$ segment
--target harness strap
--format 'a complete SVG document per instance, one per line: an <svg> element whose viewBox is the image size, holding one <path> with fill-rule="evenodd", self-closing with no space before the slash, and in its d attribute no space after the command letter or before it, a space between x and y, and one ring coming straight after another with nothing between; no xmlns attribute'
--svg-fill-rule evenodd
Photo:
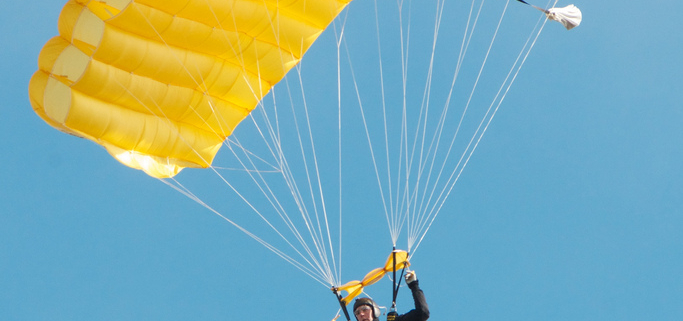
<svg viewBox="0 0 683 321"><path fill-rule="evenodd" d="M339 293L336 287L333 287L332 290L338 300L339 303L342 311L343 311L347 321L351 321L346 304L343 302L343 298Z"/></svg>
<svg viewBox="0 0 683 321"><path fill-rule="evenodd" d="M404 264L404 266L398 279L396 277L396 248L394 247L392 252L393 258L393 292L392 303L391 312L395 312L396 309L396 305L397 295L400 288L400 284L404 274L406 266Z"/></svg>

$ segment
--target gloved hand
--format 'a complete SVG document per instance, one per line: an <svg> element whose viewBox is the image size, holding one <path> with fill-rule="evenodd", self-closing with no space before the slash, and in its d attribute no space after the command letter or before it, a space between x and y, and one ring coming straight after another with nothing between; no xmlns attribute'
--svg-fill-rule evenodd
<svg viewBox="0 0 683 321"><path fill-rule="evenodd" d="M405 276L406 284L408 284L412 283L412 282L417 280L416 273L415 271L408 271Z"/></svg>

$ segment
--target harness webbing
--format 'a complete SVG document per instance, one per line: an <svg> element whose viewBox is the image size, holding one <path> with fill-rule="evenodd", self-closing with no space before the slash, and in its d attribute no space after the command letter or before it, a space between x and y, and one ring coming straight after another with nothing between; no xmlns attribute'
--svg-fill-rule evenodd
<svg viewBox="0 0 683 321"><path fill-rule="evenodd" d="M394 247L392 252L393 258L393 288L392 290L393 294L392 301L392 305L390 311L395 311L396 309L396 302L397 296L400 286L401 280L403 277L405 270L406 266L404 264L404 268L401 271L401 273L398 279L396 277L396 248Z"/></svg>
<svg viewBox="0 0 683 321"><path fill-rule="evenodd" d="M343 298L339 293L336 288L332 288L333 293L334 293L337 298L340 305L342 311L343 311L347 321L351 321L346 304L343 302Z"/></svg>

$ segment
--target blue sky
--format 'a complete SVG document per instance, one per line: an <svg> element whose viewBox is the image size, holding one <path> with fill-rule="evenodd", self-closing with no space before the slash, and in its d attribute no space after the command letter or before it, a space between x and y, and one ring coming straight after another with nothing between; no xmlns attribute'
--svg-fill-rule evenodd
<svg viewBox="0 0 683 321"><path fill-rule="evenodd" d="M678 88L683 70L678 15L683 6L680 2L628 3L607 0L574 2L583 12L583 24L570 32L555 23L546 25L535 47L457 185L412 261L436 320L680 320L683 316L683 235L683 172L678 165L683 158L682 93ZM320 319L331 320L338 307L330 291L209 212L158 181L119 164L97 145L59 132L43 123L31 110L26 89L42 45L57 32L56 23L62 1L14 2L6 3L0 14L2 49L2 145L0 177L0 320L125 320ZM346 205L342 279L355 279L383 263L392 245L382 216L373 200L351 201ZM507 19L535 22L540 12L511 2ZM360 171L344 174L360 187L348 188L347 201L373 183ZM385 306L391 286L386 279L368 291ZM331 67L313 64L324 53L313 48L302 68L314 71ZM403 290L398 310L410 309L411 301ZM363 12L364 0L356 0L350 5L353 13ZM239 219L249 211L235 208L230 217ZM309 89L311 102L316 100L316 89ZM348 128L352 134L364 129Z"/></svg>

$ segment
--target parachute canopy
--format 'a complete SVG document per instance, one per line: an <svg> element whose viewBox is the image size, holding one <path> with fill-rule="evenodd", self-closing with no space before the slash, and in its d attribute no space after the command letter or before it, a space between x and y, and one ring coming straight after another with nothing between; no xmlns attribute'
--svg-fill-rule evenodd
<svg viewBox="0 0 683 321"><path fill-rule="evenodd" d="M260 1L232 0L70 0L63 9L59 19L59 36L48 41L39 55L39 68L29 83L29 95L34 111L50 125L64 132L91 140L103 146L120 162L159 178L172 177L185 167L209 167L225 139L284 75L297 64L316 39L350 0L266 0Z"/></svg>

